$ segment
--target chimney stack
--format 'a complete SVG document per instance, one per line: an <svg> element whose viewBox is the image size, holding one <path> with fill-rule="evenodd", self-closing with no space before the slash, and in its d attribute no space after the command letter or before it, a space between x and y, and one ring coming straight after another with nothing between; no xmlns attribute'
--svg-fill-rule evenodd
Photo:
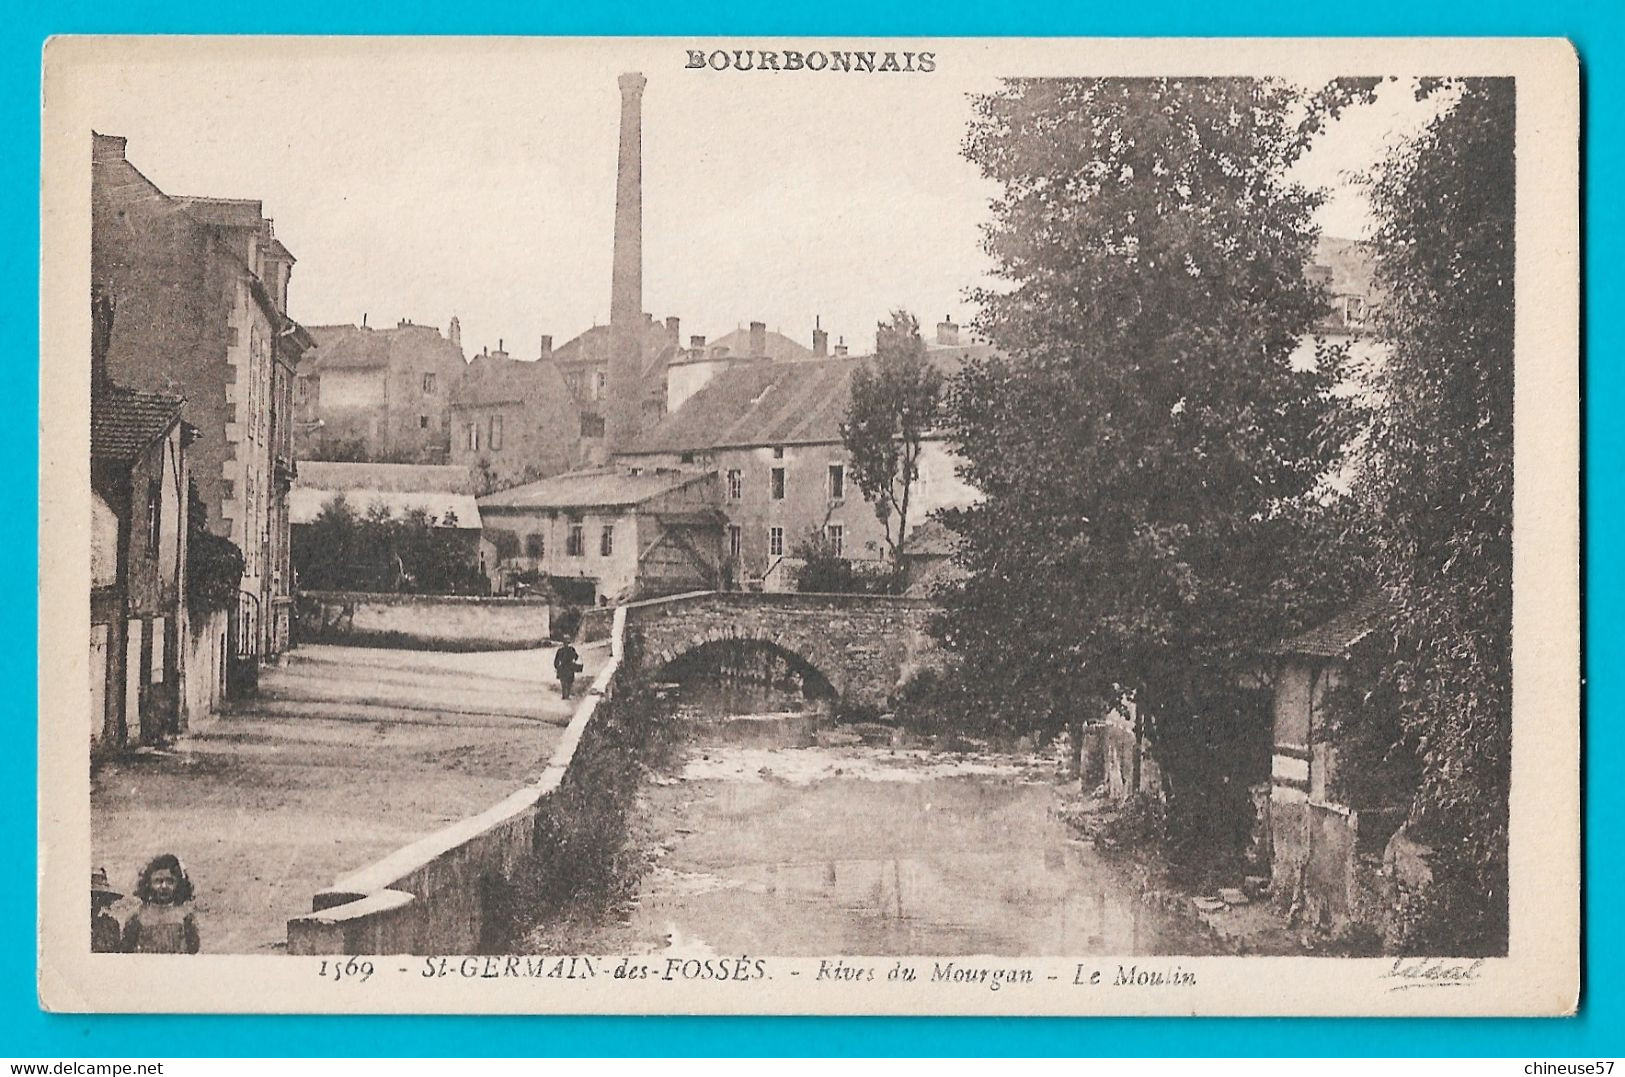
<svg viewBox="0 0 1625 1077"><path fill-rule="evenodd" d="M104 135L93 131L93 164L105 161L126 160L127 139L122 136Z"/></svg>
<svg viewBox="0 0 1625 1077"><path fill-rule="evenodd" d="M460 321L458 317L454 315L450 320L448 328L448 339L451 344L461 350L461 342Z"/></svg>
<svg viewBox="0 0 1625 1077"><path fill-rule="evenodd" d="M689 341L689 348L691 352L698 353L703 353L706 343L706 337L703 335L691 335Z"/></svg>
<svg viewBox="0 0 1625 1077"><path fill-rule="evenodd" d="M828 357L828 332L821 329L821 317L815 315L815 326L812 336L812 349L815 357Z"/></svg>
<svg viewBox="0 0 1625 1077"><path fill-rule="evenodd" d="M749 328L749 339L750 357L755 358L766 356L766 326L764 322L758 321L751 321Z"/></svg>
<svg viewBox="0 0 1625 1077"><path fill-rule="evenodd" d="M834 349L834 353L835 357L847 357L849 353L849 348L844 342L844 337L839 339Z"/></svg>
<svg viewBox="0 0 1625 1077"><path fill-rule="evenodd" d="M540 357L546 359L551 357L553 346L553 339L551 335L547 334L543 334L540 339Z"/></svg>
<svg viewBox="0 0 1625 1077"><path fill-rule="evenodd" d="M675 316L670 316L665 319L665 325L667 332L673 343L680 343L680 319Z"/></svg>
<svg viewBox="0 0 1625 1077"><path fill-rule="evenodd" d="M959 326L952 320L951 316L945 315L943 319L937 326L937 345L956 346L960 343L959 332Z"/></svg>
<svg viewBox="0 0 1625 1077"><path fill-rule="evenodd" d="M621 107L614 232L611 306L606 419L606 449L610 454L629 445L637 437L641 410L636 388L641 373L645 323L642 292L641 101L647 81L639 72L620 75Z"/></svg>

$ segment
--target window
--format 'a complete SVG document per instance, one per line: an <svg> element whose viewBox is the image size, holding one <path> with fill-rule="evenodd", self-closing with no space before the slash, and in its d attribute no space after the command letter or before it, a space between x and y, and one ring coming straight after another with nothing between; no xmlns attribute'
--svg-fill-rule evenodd
<svg viewBox="0 0 1625 1077"><path fill-rule="evenodd" d="M240 342L240 334L238 326L227 326L227 339L228 347L237 347Z"/></svg>
<svg viewBox="0 0 1625 1077"><path fill-rule="evenodd" d="M784 552L784 528L775 526L769 529L769 555L773 557L782 557Z"/></svg>
<svg viewBox="0 0 1625 1077"><path fill-rule="evenodd" d="M308 378L303 376L295 378L295 399L297 404L305 404L308 400Z"/></svg>
<svg viewBox="0 0 1625 1077"><path fill-rule="evenodd" d="M773 459L783 459L785 454L785 450L783 446L775 446L773 449Z"/></svg>
<svg viewBox="0 0 1625 1077"><path fill-rule="evenodd" d="M840 524L828 524L826 528L826 536L829 542L831 550L834 556L839 557L844 556L844 526Z"/></svg>
<svg viewBox="0 0 1625 1077"><path fill-rule="evenodd" d="M419 429L429 429L429 417L426 415L419 415Z"/></svg>
<svg viewBox="0 0 1625 1077"><path fill-rule="evenodd" d="M770 495L773 500L783 500L785 496L785 469L781 467L771 468L771 488Z"/></svg>
<svg viewBox="0 0 1625 1077"><path fill-rule="evenodd" d="M525 543L525 552L527 557L534 559L540 559L544 557L545 551L545 544L544 535L538 532L527 535Z"/></svg>
<svg viewBox="0 0 1625 1077"><path fill-rule="evenodd" d="M738 525L728 525L728 546L729 556L735 559L740 558L742 553L742 528Z"/></svg>
<svg viewBox="0 0 1625 1077"><path fill-rule="evenodd" d="M738 469L729 469L726 474L726 483L727 497L731 500L740 500L742 496L742 471Z"/></svg>
<svg viewBox="0 0 1625 1077"><path fill-rule="evenodd" d="M579 557L583 555L584 550L583 527L582 523L578 521L570 522L567 543L567 555L574 557Z"/></svg>
<svg viewBox="0 0 1625 1077"><path fill-rule="evenodd" d="M157 557L160 547L160 534L162 522L161 482L155 479L149 481L147 496L147 556Z"/></svg>
<svg viewBox="0 0 1625 1077"><path fill-rule="evenodd" d="M605 436L605 419L600 415L588 413L582 413L580 417L580 436L587 438L601 438Z"/></svg>
<svg viewBox="0 0 1625 1077"><path fill-rule="evenodd" d="M479 450L480 446L480 432L478 424L471 422L466 425L466 447L468 451L475 452Z"/></svg>
<svg viewBox="0 0 1625 1077"><path fill-rule="evenodd" d="M608 376L606 371L595 371L593 378L592 399L601 399L605 394L608 383Z"/></svg>
<svg viewBox="0 0 1625 1077"><path fill-rule="evenodd" d="M833 501L843 500L845 496L845 473L844 464L831 462L828 466L828 475L827 482L829 499Z"/></svg>
<svg viewBox="0 0 1625 1077"><path fill-rule="evenodd" d="M613 555L613 540L614 528L613 524L607 524L602 527L600 538L600 556L608 557Z"/></svg>
<svg viewBox="0 0 1625 1077"><path fill-rule="evenodd" d="M436 386L436 375L433 373L424 373L422 379L422 392L427 395L434 394Z"/></svg>
<svg viewBox="0 0 1625 1077"><path fill-rule="evenodd" d="M693 452L685 452L680 455L680 463L685 464L690 464L694 463L695 455Z"/></svg>
<svg viewBox="0 0 1625 1077"><path fill-rule="evenodd" d="M503 416L499 414L490 415L489 448L493 451L501 450L503 442Z"/></svg>

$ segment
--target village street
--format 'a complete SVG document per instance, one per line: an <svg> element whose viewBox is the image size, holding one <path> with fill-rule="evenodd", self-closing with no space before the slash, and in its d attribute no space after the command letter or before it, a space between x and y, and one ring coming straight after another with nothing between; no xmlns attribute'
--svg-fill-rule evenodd
<svg viewBox="0 0 1625 1077"><path fill-rule="evenodd" d="M92 864L106 867L116 888L129 895L143 862L162 851L179 855L196 889L196 907L205 952L263 953L285 946L287 918L309 911L313 893L437 827L485 809L540 773L571 714L552 673L551 650L451 653L304 645L262 671L259 695L200 725L166 751L133 753L102 765L92 777ZM605 661L604 646L581 649L588 679ZM122 916L136 907L128 896L114 911Z"/></svg>

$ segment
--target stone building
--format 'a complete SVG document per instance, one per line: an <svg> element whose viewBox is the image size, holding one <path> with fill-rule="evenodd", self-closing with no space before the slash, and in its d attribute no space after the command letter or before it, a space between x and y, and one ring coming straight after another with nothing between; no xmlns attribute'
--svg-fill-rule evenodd
<svg viewBox="0 0 1625 1077"><path fill-rule="evenodd" d="M110 314L104 361L111 384L184 398L181 418L201 432L191 460L191 476L207 511L210 530L238 544L246 565L234 627L237 649L247 656L279 654L288 641L290 571L286 496L293 477L292 395L296 366L313 342L303 328L286 314L293 257L278 239L258 200L170 197L127 161L125 138L93 135L92 184L92 291Z"/></svg>
<svg viewBox="0 0 1625 1077"><path fill-rule="evenodd" d="M365 324L312 326L309 331L317 346L302 367L295 394L298 417L299 458L411 463L447 463L450 458L450 401L465 367L456 318L444 336L437 328L402 319L392 328L375 329Z"/></svg>
<svg viewBox="0 0 1625 1077"><path fill-rule="evenodd" d="M1373 924L1381 918L1379 875L1387 846L1406 817L1408 802L1355 808L1344 802L1339 790L1340 762L1335 712L1340 691L1364 691L1360 659L1381 659L1382 629L1393 609L1385 597L1374 595L1330 620L1278 645L1273 688L1273 749L1268 813L1271 850L1271 892L1284 903L1298 906L1309 924L1335 929L1357 922Z"/></svg>
<svg viewBox="0 0 1625 1077"><path fill-rule="evenodd" d="M555 349L547 336L543 338L540 360L554 362L572 397L577 414L577 433L581 441L580 454L583 460L603 461L606 452L607 418L610 401L609 384L613 333L610 326L594 326ZM661 323L645 313L642 331L634 337L641 348L635 374L629 373L629 392L637 401L636 412L644 430L657 424L666 411L667 367L678 355L679 319L670 317Z"/></svg>
<svg viewBox="0 0 1625 1077"><path fill-rule="evenodd" d="M603 604L720 586L723 563L723 518L717 507L719 492L714 473L668 469L635 470L608 466L571 472L485 496L478 501L487 539L495 548L503 587L520 573L544 577L561 600L581 604Z"/></svg>
<svg viewBox="0 0 1625 1077"><path fill-rule="evenodd" d="M693 467L717 471L726 520L725 547L737 585L787 591L795 588L796 547L820 532L842 557L877 563L885 556L884 528L851 479L849 461L839 430L849 402L852 373L869 358L841 355L818 358L828 337L819 337L810 359L729 363L725 355L706 359L707 374L664 421L617 458L626 467ZM975 493L956 476L954 457L944 437L926 438L911 507L910 531L937 509L968 504ZM928 358L949 374L968 358L988 351L985 345L958 342L957 327L946 321L928 348ZM686 363L670 368L673 378L689 376Z"/></svg>
<svg viewBox="0 0 1625 1077"><path fill-rule="evenodd" d="M500 351L473 356L452 389L448 410L451 434L450 461L475 474L478 491L483 493L564 472L583 462L578 406L557 364L550 360L519 361Z"/></svg>
<svg viewBox="0 0 1625 1077"><path fill-rule="evenodd" d="M171 395L132 391L100 383L92 392L90 436L92 511L90 678L92 752L111 750L135 742L153 744L185 727L183 688L185 679L188 451L195 429L181 419L184 400Z"/></svg>

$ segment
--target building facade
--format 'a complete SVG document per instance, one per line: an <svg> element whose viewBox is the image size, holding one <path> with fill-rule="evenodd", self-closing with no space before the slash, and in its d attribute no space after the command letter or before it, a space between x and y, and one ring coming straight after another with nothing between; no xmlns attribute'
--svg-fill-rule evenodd
<svg viewBox="0 0 1625 1077"><path fill-rule="evenodd" d="M295 388L299 458L408 463L443 464L450 460L451 430L450 404L465 367L456 318L445 336L435 327L402 320L393 328L346 325L311 326L310 333L317 345L301 369Z"/></svg>
<svg viewBox="0 0 1625 1077"><path fill-rule="evenodd" d="M92 216L92 296L109 310L105 357L107 376L116 386L183 397L182 419L201 432L189 469L208 516L208 528L238 545L246 563L234 628L238 651L257 658L280 653L288 639L289 587L287 494L294 472L291 412L294 377L311 337L285 312L294 258L278 239L257 200L170 197L127 161L125 138L93 135Z"/></svg>
<svg viewBox="0 0 1625 1077"><path fill-rule="evenodd" d="M840 429L849 402L852 373L869 358L842 356L818 357L726 365L713 361L715 369L667 419L617 459L628 468L693 467L717 472L725 520L724 546L735 585L754 589L791 590L796 587L797 548L818 536L841 557L877 564L886 556L886 529L855 483ZM909 530L924 524L933 511L970 503L975 492L956 475L956 460L944 437L930 436L923 443L919 477L912 489ZM933 362L950 373L984 345L935 344L927 351Z"/></svg>
<svg viewBox="0 0 1625 1077"><path fill-rule="evenodd" d="M182 399L100 385L93 392L91 404L91 538L90 735L93 754L134 744L156 744L185 728L184 684L186 679L188 453L193 429L181 420Z"/></svg>
<svg viewBox="0 0 1625 1077"><path fill-rule="evenodd" d="M500 351L473 356L453 389L449 406L451 436L449 461L473 473L478 490L483 493L565 472L583 461L578 407L556 363L549 360L521 361Z"/></svg>
<svg viewBox="0 0 1625 1077"><path fill-rule="evenodd" d="M564 474L483 497L479 502L486 538L494 547L504 591L516 577L544 578L561 600L577 604L606 604L719 586L724 568L724 520L717 506L720 493L714 473L660 469L636 472L618 467L598 467Z"/></svg>

